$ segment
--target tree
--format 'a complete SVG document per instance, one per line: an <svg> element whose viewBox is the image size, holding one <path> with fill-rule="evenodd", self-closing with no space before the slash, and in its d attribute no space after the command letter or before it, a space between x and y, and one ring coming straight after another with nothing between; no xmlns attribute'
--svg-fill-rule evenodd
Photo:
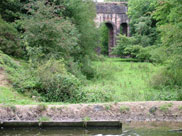
<svg viewBox="0 0 182 136"><path fill-rule="evenodd" d="M136 36L137 40L138 38L138 43L144 46L148 46L152 45L156 42L158 33L157 34L156 27L156 21L157 20L153 19L152 14L155 10L155 7L157 0L130 0L128 3L128 15L130 19L130 21L131 35Z"/></svg>
<svg viewBox="0 0 182 136"><path fill-rule="evenodd" d="M31 59L41 60L41 58L43 59L47 59L53 57L57 59L63 58L68 59L73 52L75 52L78 45L79 32L71 22L70 19L66 20L61 16L59 14L55 13L55 8L57 7L45 1L42 1L38 0L38 1L27 4L27 10L30 15L31 16L25 16L23 19L23 25L25 32L22 34L24 35L23 42L27 51L28 55Z"/></svg>
<svg viewBox="0 0 182 136"><path fill-rule="evenodd" d="M182 53L181 55L182 49L182 15L182 9L181 11L182 5L182 1L174 0L160 0L157 4L156 10L153 15L156 20L158 21L157 25L157 29L160 31L161 39L161 46L166 49L164 50L167 54L165 61L167 64L166 69L161 77L163 77L163 79L168 79L162 85L169 86L172 88L176 88L179 89L178 93L179 93L179 97L182 97L182 93L180 89L182 86L182 60Z"/></svg>
<svg viewBox="0 0 182 136"><path fill-rule="evenodd" d="M15 20L20 18L20 14L22 7L22 2L21 4L20 0L1 0L0 3L0 14L5 21L11 22L15 21Z"/></svg>

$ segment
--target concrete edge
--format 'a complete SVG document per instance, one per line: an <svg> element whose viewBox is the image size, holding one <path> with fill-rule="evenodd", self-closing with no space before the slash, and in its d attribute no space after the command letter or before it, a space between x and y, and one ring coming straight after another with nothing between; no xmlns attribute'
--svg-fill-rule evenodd
<svg viewBox="0 0 182 136"><path fill-rule="evenodd" d="M78 128L76 127L83 128L96 128L101 127L106 128L104 127L108 128L106 127L113 128L120 128L121 130L122 126L122 122L118 121L67 121L69 122L63 121L60 122L58 121L40 122L38 121L3 121L0 123L0 127L3 128L9 128L26 127L54 127L67 128L71 127L72 128Z"/></svg>

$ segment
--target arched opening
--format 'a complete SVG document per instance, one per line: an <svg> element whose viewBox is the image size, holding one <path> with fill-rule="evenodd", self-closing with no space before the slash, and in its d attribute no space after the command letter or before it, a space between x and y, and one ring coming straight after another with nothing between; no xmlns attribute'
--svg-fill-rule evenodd
<svg viewBox="0 0 182 136"><path fill-rule="evenodd" d="M105 55L109 55L111 51L112 47L114 47L114 31L113 31L114 29L112 24L108 22L101 24L100 28L101 36L101 53Z"/></svg>
<svg viewBox="0 0 182 136"><path fill-rule="evenodd" d="M112 47L114 47L114 29L112 24L110 23L106 23L107 28L109 29L108 34L108 53L110 54L112 50Z"/></svg>
<svg viewBox="0 0 182 136"><path fill-rule="evenodd" d="M127 23L122 23L120 26L120 33L124 35L128 36L128 27Z"/></svg>

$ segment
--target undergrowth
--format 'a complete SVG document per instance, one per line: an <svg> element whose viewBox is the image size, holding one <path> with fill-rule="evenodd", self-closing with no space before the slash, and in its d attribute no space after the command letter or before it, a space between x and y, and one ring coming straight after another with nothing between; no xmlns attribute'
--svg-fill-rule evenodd
<svg viewBox="0 0 182 136"><path fill-rule="evenodd" d="M0 67L4 69L13 88L0 87L1 91L0 98L0 103L12 103L27 104L45 102L53 102L56 104L55 102L78 103L103 102L138 101L171 100L179 100L179 97L181 97L179 89L160 88L155 88L150 84L160 80L157 78L155 79L153 75L162 68L160 66L145 62L132 62L132 59L128 62L126 59L114 58L107 58L103 61L94 61L92 66L95 71L95 76L90 80L86 80L83 82L74 76L67 72L62 61L54 61L50 60L43 64L37 67L32 66L26 62L21 60L12 59L12 58L0 52Z"/></svg>
<svg viewBox="0 0 182 136"><path fill-rule="evenodd" d="M97 76L92 80L88 82L86 86L83 87L85 91L89 97L89 102L93 102L93 101L97 102L114 101L118 102L121 101L147 101L168 100L178 100L179 94L177 90L175 89L172 90L166 87L160 88L154 88L151 84L151 82L156 82L158 79L153 78L154 74L161 70L163 66L150 63L146 62L133 62L133 60L124 59L116 58L109 58L104 61L95 61L93 66L96 70ZM102 97L98 99L98 95L102 95Z"/></svg>

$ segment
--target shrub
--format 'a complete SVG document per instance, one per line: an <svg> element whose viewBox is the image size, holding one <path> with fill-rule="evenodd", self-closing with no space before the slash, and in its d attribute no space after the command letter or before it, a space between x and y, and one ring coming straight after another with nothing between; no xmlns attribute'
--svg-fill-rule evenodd
<svg viewBox="0 0 182 136"><path fill-rule="evenodd" d="M126 37L125 35L121 35L121 34L116 38L118 38L116 46L113 48L112 54L121 56L125 56L128 54L125 54L125 48L128 47L132 46L136 43L136 39L133 37Z"/></svg>
<svg viewBox="0 0 182 136"><path fill-rule="evenodd" d="M42 1L38 0L39 1L32 2L27 5L27 10L31 16L27 16L23 18L23 26L25 30L24 34L23 35L23 42L29 57L31 58L31 60L39 61L42 59L49 59L50 57L59 58L69 58L72 53L78 53L79 49L78 44L78 39L80 35L77 29L73 23L68 19L64 19L60 14L56 14L55 12L56 6L53 4L48 3L47 4L45 0Z"/></svg>
<svg viewBox="0 0 182 136"><path fill-rule="evenodd" d="M6 22L2 20L1 15L0 18L0 50L1 50L5 53L9 55L18 56L20 56L23 52L22 48L21 48L19 43L18 40L19 40L18 37L19 35L17 31L11 24L7 23Z"/></svg>
<svg viewBox="0 0 182 136"><path fill-rule="evenodd" d="M41 90L38 91L40 92L45 99L45 101L60 102L77 102L81 101L82 97L82 94L84 97L84 94L80 91L80 87L79 89L81 83L80 82L75 76L67 72L67 71L63 62L64 61L50 60L39 66L37 73L39 73L38 74L41 85Z"/></svg>
<svg viewBox="0 0 182 136"><path fill-rule="evenodd" d="M150 52L151 57L150 58L151 61L153 62L160 63L164 63L167 59L167 49L166 51L165 47L156 47L154 46Z"/></svg>
<svg viewBox="0 0 182 136"><path fill-rule="evenodd" d="M110 102L115 100L113 96L113 93L114 91L110 89L106 88L96 88L92 89L84 90L86 93L86 97L84 98L85 100L83 101L88 102Z"/></svg>
<svg viewBox="0 0 182 136"><path fill-rule="evenodd" d="M124 50L124 54L127 56L130 56L132 58L136 58L137 56L141 51L141 50L143 47L139 45L129 45L131 46L127 46Z"/></svg>
<svg viewBox="0 0 182 136"><path fill-rule="evenodd" d="M114 47L112 54L118 55L122 57L128 56L127 57L135 58L139 61L152 61L151 58L151 50L155 47L151 46L147 47L140 46L142 45L137 45L137 38L135 37L128 37L121 35L120 36L119 34L117 43L116 47Z"/></svg>
<svg viewBox="0 0 182 136"><path fill-rule="evenodd" d="M151 58L151 51L153 48L153 46L148 46L150 47L141 47L138 53L137 55L136 53L136 58L140 61L152 61Z"/></svg>

